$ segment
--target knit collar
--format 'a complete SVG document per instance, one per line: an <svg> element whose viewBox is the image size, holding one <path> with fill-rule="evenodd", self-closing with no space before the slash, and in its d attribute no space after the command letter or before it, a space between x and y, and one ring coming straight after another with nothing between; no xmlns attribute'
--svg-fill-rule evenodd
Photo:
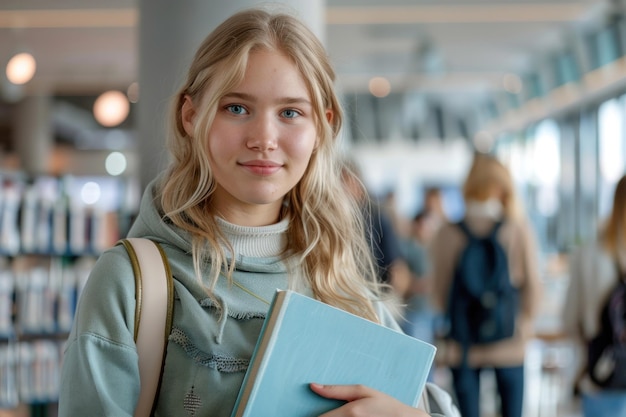
<svg viewBox="0 0 626 417"><path fill-rule="evenodd" d="M218 225L227 239L231 244L235 253L239 256L254 257L271 257L278 256L284 251L287 240L287 232L290 220L286 218L275 224L266 226L254 227L243 226L232 224L221 218L216 217Z"/></svg>

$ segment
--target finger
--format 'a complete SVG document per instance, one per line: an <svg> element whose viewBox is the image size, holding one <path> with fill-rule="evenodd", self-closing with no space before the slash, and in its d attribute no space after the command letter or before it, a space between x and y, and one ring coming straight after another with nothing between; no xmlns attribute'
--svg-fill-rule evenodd
<svg viewBox="0 0 626 417"><path fill-rule="evenodd" d="M310 388L316 393L326 398L348 401L348 402L371 396L374 394L373 390L363 385L356 384L354 385L326 385L314 383L310 383Z"/></svg>

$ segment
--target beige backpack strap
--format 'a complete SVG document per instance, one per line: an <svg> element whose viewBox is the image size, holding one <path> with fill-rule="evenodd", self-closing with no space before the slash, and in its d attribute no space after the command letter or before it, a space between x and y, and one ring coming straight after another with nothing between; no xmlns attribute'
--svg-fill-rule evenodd
<svg viewBox="0 0 626 417"><path fill-rule="evenodd" d="M120 241L126 249L130 258L135 277L136 300L135 319L135 332L134 336L137 346L141 389L134 417L149 417L152 413L161 380L167 340L171 329L173 309L173 281L166 255L160 245L148 239L138 238L129 238Z"/></svg>

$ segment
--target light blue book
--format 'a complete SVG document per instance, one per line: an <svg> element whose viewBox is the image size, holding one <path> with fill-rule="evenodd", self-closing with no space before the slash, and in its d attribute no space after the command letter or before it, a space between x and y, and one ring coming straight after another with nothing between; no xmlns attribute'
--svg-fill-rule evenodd
<svg viewBox="0 0 626 417"><path fill-rule="evenodd" d="M310 390L309 384L313 382L324 384L362 384L386 393L408 405L417 406L435 355L435 346L292 291L277 291L264 324L231 417L287 416L292 417L309 417L318 415L340 406L343 402L322 397Z"/></svg>

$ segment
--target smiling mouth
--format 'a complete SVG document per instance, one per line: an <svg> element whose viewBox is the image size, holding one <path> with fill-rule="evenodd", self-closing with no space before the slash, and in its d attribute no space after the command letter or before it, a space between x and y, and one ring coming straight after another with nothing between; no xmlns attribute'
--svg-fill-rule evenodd
<svg viewBox="0 0 626 417"><path fill-rule="evenodd" d="M268 176L273 174L279 171L282 167L282 165L272 163L258 162L260 163L252 162L241 164L242 167L253 174L261 176Z"/></svg>

